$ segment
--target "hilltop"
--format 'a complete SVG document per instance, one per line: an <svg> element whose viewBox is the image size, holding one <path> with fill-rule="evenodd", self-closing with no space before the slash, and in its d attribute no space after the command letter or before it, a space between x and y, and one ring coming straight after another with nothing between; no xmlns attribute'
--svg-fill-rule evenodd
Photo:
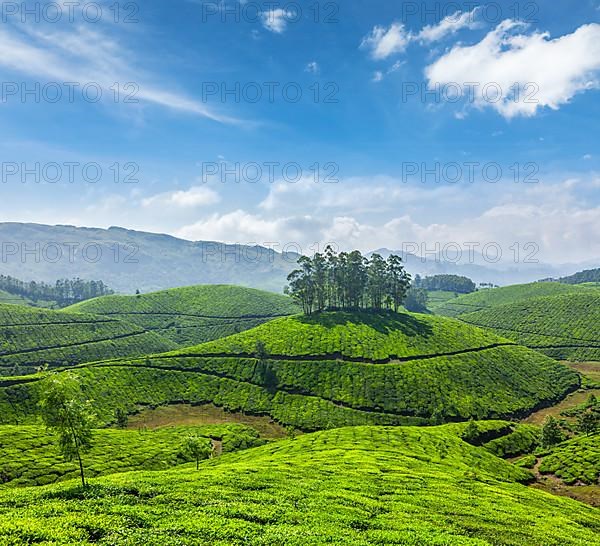
<svg viewBox="0 0 600 546"><path fill-rule="evenodd" d="M591 287L567 294L534 298L530 300L495 306L475 312L463 314L458 317L465 322L487 328L514 341L540 351L554 358L584 361L589 360L600 360L600 290Z"/></svg>
<svg viewBox="0 0 600 546"><path fill-rule="evenodd" d="M104 422L111 422L115 406L134 413L140 406L173 403L212 403L230 410L270 416L280 423L308 430L365 424L423 424L473 418L494 418L525 413L543 405L557 401L579 386L579 376L565 366L509 340L453 319L406 313L332 313L279 318L242 333L193 347L144 358L128 358L90 364L75 370L90 397L97 401L95 408ZM6 423L27 422L35 408L35 401L44 387L44 376L25 383L7 384L0 392L0 418Z"/></svg>
<svg viewBox="0 0 600 546"><path fill-rule="evenodd" d="M570 499L557 497L521 484L533 478L531 473L493 456L483 448L468 445L445 427L353 427L311 434L204 461L197 472L190 466L168 471L119 474L95 479L87 492L72 483L0 492L0 542L70 544L141 544L167 546L179 544L212 544L216 545L281 544L303 546L310 544L388 545L392 544L472 546L547 544L557 546L592 546L600 544L598 510Z"/></svg>
<svg viewBox="0 0 600 546"><path fill-rule="evenodd" d="M152 293L133 296L106 296L86 301L69 307L65 311L89 313L119 318L135 324L149 331L159 332L162 336L181 347L197 344L243 331L256 326L275 317L294 314L300 309L286 296L244 287L220 285L206 285L171 289Z"/></svg>
<svg viewBox="0 0 600 546"><path fill-rule="evenodd" d="M538 297L566 294L575 294L585 291L588 287L567 285L556 282L537 282L528 284L514 285L498 288L484 289L448 300L443 304L435 307L435 313L442 316L457 317L463 314L474 312L500 305L525 302Z"/></svg>
<svg viewBox="0 0 600 546"><path fill-rule="evenodd" d="M156 333L148 332L138 326L115 319L87 314L48 310L9 304L0 304L0 376L33 373L36 368L46 365L52 367L71 366L94 360L132 356L140 356L149 352L159 352L171 349L176 346Z"/></svg>

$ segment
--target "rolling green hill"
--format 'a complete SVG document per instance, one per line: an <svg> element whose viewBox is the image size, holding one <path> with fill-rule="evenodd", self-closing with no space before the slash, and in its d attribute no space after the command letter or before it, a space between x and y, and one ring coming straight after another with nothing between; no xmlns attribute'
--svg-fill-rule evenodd
<svg viewBox="0 0 600 546"><path fill-rule="evenodd" d="M459 318L468 323L493 330L497 334L507 337L521 344L540 351L553 358L571 360L600 360L600 290L593 288L582 288L583 292L537 298L516 303L496 306L473 313L462 314Z"/></svg>
<svg viewBox="0 0 600 546"><path fill-rule="evenodd" d="M111 318L103 318L91 315L46 310L8 304L0 304L0 376L32 373L36 368L47 365L51 367L76 365L87 361L128 356L138 356L151 352L158 352L172 349L175 345L155 333L145 331L138 326Z"/></svg>
<svg viewBox="0 0 600 546"><path fill-rule="evenodd" d="M289 297L272 293L243 287L219 285L204 285L173 289L135 296L107 296L80 303L65 309L71 312L82 312L119 318L135 324L149 331L156 331L181 347L198 344L252 328L275 317L297 313L299 310Z"/></svg>
<svg viewBox="0 0 600 546"><path fill-rule="evenodd" d="M435 313L437 309L451 300L453 300L461 295L455 292L445 291L427 291L428 300L427 301L427 308Z"/></svg>
<svg viewBox="0 0 600 546"><path fill-rule="evenodd" d="M531 478L531 473L499 459L482 448L468 445L444 427L352 427L307 435L224 456L201 463L199 472L191 465L169 471L119 474L95 479L88 491L82 491L75 482L0 492L0 544L144 544L149 546L202 545L275 545L304 546L311 544L446 546L597 546L600 542L600 511L589 506L527 487L521 483Z"/></svg>
<svg viewBox="0 0 600 546"><path fill-rule="evenodd" d="M539 297L581 293L589 288L582 286L574 286L553 282L540 282L531 284L514 285L491 289L484 289L449 300L445 304L436 307L435 313L443 316L456 317L466 313L471 313L496 306L524 302Z"/></svg>
<svg viewBox="0 0 600 546"><path fill-rule="evenodd" d="M183 440L189 435L199 436L206 439L207 453L211 451L211 439L220 441L223 453L264 444L254 429L242 425L232 424L194 427L169 427L148 431L104 429L94 431L92 450L85 455L86 475L91 477L133 470L164 470L191 461L182 448ZM77 464L65 462L59 454L56 444L56 439L38 426L0 426L0 487L42 485L80 477Z"/></svg>
<svg viewBox="0 0 600 546"><path fill-rule="evenodd" d="M9 304L24 305L28 305L31 303L24 298L20 296L14 295L0 289L0 304Z"/></svg>
<svg viewBox="0 0 600 546"><path fill-rule="evenodd" d="M578 482L591 485L600 485L600 433L592 436L579 436L560 444L541 456L542 460L538 471L543 474L552 474L562 479L565 483L570 484Z"/></svg>
<svg viewBox="0 0 600 546"><path fill-rule="evenodd" d="M150 357L93 363L75 370L104 422L109 422L117 406L133 412L144 406L172 403L212 403L230 410L270 416L281 423L307 430L366 424L422 424L473 418L496 418L524 413L559 400L580 385L579 376L562 364L498 336L456 320L426 315L383 313L326 313L310 317L299 316L280 318L239 334L193 347ZM0 422L8 424L28 422L35 410L36 401L44 386L44 375L5 383L0 390Z"/></svg>

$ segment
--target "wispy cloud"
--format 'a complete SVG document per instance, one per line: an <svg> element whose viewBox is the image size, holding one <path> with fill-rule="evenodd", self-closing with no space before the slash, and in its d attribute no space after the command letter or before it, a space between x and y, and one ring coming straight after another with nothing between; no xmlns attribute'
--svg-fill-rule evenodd
<svg viewBox="0 0 600 546"><path fill-rule="evenodd" d="M36 79L42 79L46 81L76 83L82 86L93 82L105 90L105 95L114 98L112 88L117 81L121 86L132 82L137 89L132 95L131 99L199 116L223 123L238 123L236 119L220 114L205 104L195 99L152 83L158 77L143 73L134 64L134 54L129 51L115 38L102 31L99 26L91 29L83 24L72 29L40 30L25 26L18 28L5 24L0 27L0 67Z"/></svg>
<svg viewBox="0 0 600 546"><path fill-rule="evenodd" d="M411 40L411 36L402 23L394 22L389 27L375 26L370 33L370 34L363 38L360 48L368 49L372 58L376 60L383 60L394 54L401 53L405 51Z"/></svg>
<svg viewBox="0 0 600 546"><path fill-rule="evenodd" d="M263 26L268 30L274 33L281 34L286 30L288 21L294 18L295 14L294 12L280 8L265 11L262 15Z"/></svg>
<svg viewBox="0 0 600 546"><path fill-rule="evenodd" d="M477 7L469 12L458 11L446 17L435 25L427 25L417 33L410 32L403 23L393 22L389 27L375 26L368 35L363 37L360 48L369 50L371 57L376 60L383 60L393 55L404 53L408 46L414 42L429 44L439 41L464 29L473 29L481 27L481 23L477 19L481 8Z"/></svg>
<svg viewBox="0 0 600 546"><path fill-rule="evenodd" d="M438 24L425 26L414 38L426 43L432 43L438 41L463 29L469 29L473 30L482 26L482 22L477 20L481 9L480 7L476 7L470 12L464 12L458 11L453 14L448 16L441 20Z"/></svg>

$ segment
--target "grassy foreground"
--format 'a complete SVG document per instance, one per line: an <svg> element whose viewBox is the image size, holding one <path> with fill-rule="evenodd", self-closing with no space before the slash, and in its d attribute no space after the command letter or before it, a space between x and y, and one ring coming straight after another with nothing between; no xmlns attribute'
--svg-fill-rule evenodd
<svg viewBox="0 0 600 546"><path fill-rule="evenodd" d="M93 449L84 456L87 476L96 476L131 470L164 470L189 461L182 447L185 436L192 435L205 438L209 453L211 449L211 440L218 440L220 451L226 452L258 446L264 443L254 429L241 425L231 425L172 427L146 431L103 429L94 431ZM45 432L42 426L1 426L0 431L0 486L17 486L42 485L79 477L77 464L64 462L58 452L55 438Z"/></svg>
<svg viewBox="0 0 600 546"><path fill-rule="evenodd" d="M600 512L594 508L521 485L532 476L529 471L514 466L477 447L465 443L444 427L420 428L355 427L315 433L202 462L198 473L191 466L166 472L124 474L95 479L87 492L72 483L0 492L0 543L8 545L27 544L184 545L315 545L319 544L440 546L495 545L594 546L600 544Z"/></svg>
<svg viewBox="0 0 600 546"><path fill-rule="evenodd" d="M93 299L69 307L66 311L89 313L114 317L133 323L149 331L155 331L180 347L194 345L247 330L278 316L289 315L299 312L299 308L286 296L264 291L236 286L220 285L203 285L172 289L133 296L112 295Z"/></svg>

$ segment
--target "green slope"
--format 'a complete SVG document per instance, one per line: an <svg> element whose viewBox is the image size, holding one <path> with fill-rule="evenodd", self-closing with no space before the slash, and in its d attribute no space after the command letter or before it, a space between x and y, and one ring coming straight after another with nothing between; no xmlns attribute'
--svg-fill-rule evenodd
<svg viewBox="0 0 600 546"><path fill-rule="evenodd" d="M427 291L427 295L428 299L427 304L427 308L432 311L436 312L438 308L442 306L450 301L456 299L462 295L455 292L447 291L440 291Z"/></svg>
<svg viewBox="0 0 600 546"><path fill-rule="evenodd" d="M519 343L538 350L553 358L572 360L600 360L600 290L593 288L582 288L583 292L537 298L507 305L501 305L475 312L460 315L460 319L471 324L491 329L496 333L509 338Z"/></svg>
<svg viewBox="0 0 600 546"><path fill-rule="evenodd" d="M132 412L143 406L178 402L213 403L231 410L270 416L281 423L307 430L366 424L418 424L474 418L493 418L524 413L559 400L568 392L579 386L579 376L562 364L498 336L453 319L414 314L328 313L313 317L296 316L277 319L245 332L194 347L139 359L123 359L87 365L76 370L102 419L110 422L116 406ZM35 403L46 379L35 377L29 382L6 383L0 390L0 423L27 422L35 410ZM258 340L264 344L266 355L255 355Z"/></svg>
<svg viewBox="0 0 600 546"><path fill-rule="evenodd" d="M579 286L572 286L555 282L540 282L531 284L514 285L491 289L485 289L469 294L463 295L448 301L444 304L436 307L436 314L444 316L456 317L465 314L501 305L523 302L538 297L568 294L584 293L589 287Z"/></svg>
<svg viewBox="0 0 600 546"><path fill-rule="evenodd" d="M594 508L521 485L532 474L499 459L482 448L470 446L444 428L354 427L312 434L224 456L201 463L199 472L191 466L164 472L120 474L94 480L90 489L83 493L74 482L43 487L0 492L0 544L142 544L150 546L199 545L223 546L270 545L306 546L319 544L442 546L532 546L597 546L600 542L600 512Z"/></svg>
<svg viewBox="0 0 600 546"><path fill-rule="evenodd" d="M183 451L182 444L187 435L193 435L206 438L207 455L212 451L211 439L221 441L223 453L262 445L263 441L255 430L243 424L171 427L148 431L103 429L94 431L92 451L85 454L86 476L90 477L134 470L164 470L191 460ZM0 487L42 485L80 477L77 464L64 461L58 452L56 438L38 426L0 426Z"/></svg>
<svg viewBox="0 0 600 546"><path fill-rule="evenodd" d="M178 288L135 296L107 296L86 301L66 309L71 312L82 312L115 317L134 323L150 331L156 331L181 347L197 344L252 328L274 317L293 314L300 311L289 297L268 292L243 287L219 285Z"/></svg>
<svg viewBox="0 0 600 546"><path fill-rule="evenodd" d="M174 344L154 333L146 332L138 326L120 321L113 318L103 318L92 315L45 310L9 304L0 304L0 375L32 373L36 368L46 364L52 367L73 365L88 361L129 356L138 356L151 352L164 351L174 347Z"/></svg>
<svg viewBox="0 0 600 546"><path fill-rule="evenodd" d="M560 444L549 451L541 454L541 463L538 471L543 474L552 474L560 478L567 484L580 483L591 485L600 485L600 433L590 436L579 436Z"/></svg>

